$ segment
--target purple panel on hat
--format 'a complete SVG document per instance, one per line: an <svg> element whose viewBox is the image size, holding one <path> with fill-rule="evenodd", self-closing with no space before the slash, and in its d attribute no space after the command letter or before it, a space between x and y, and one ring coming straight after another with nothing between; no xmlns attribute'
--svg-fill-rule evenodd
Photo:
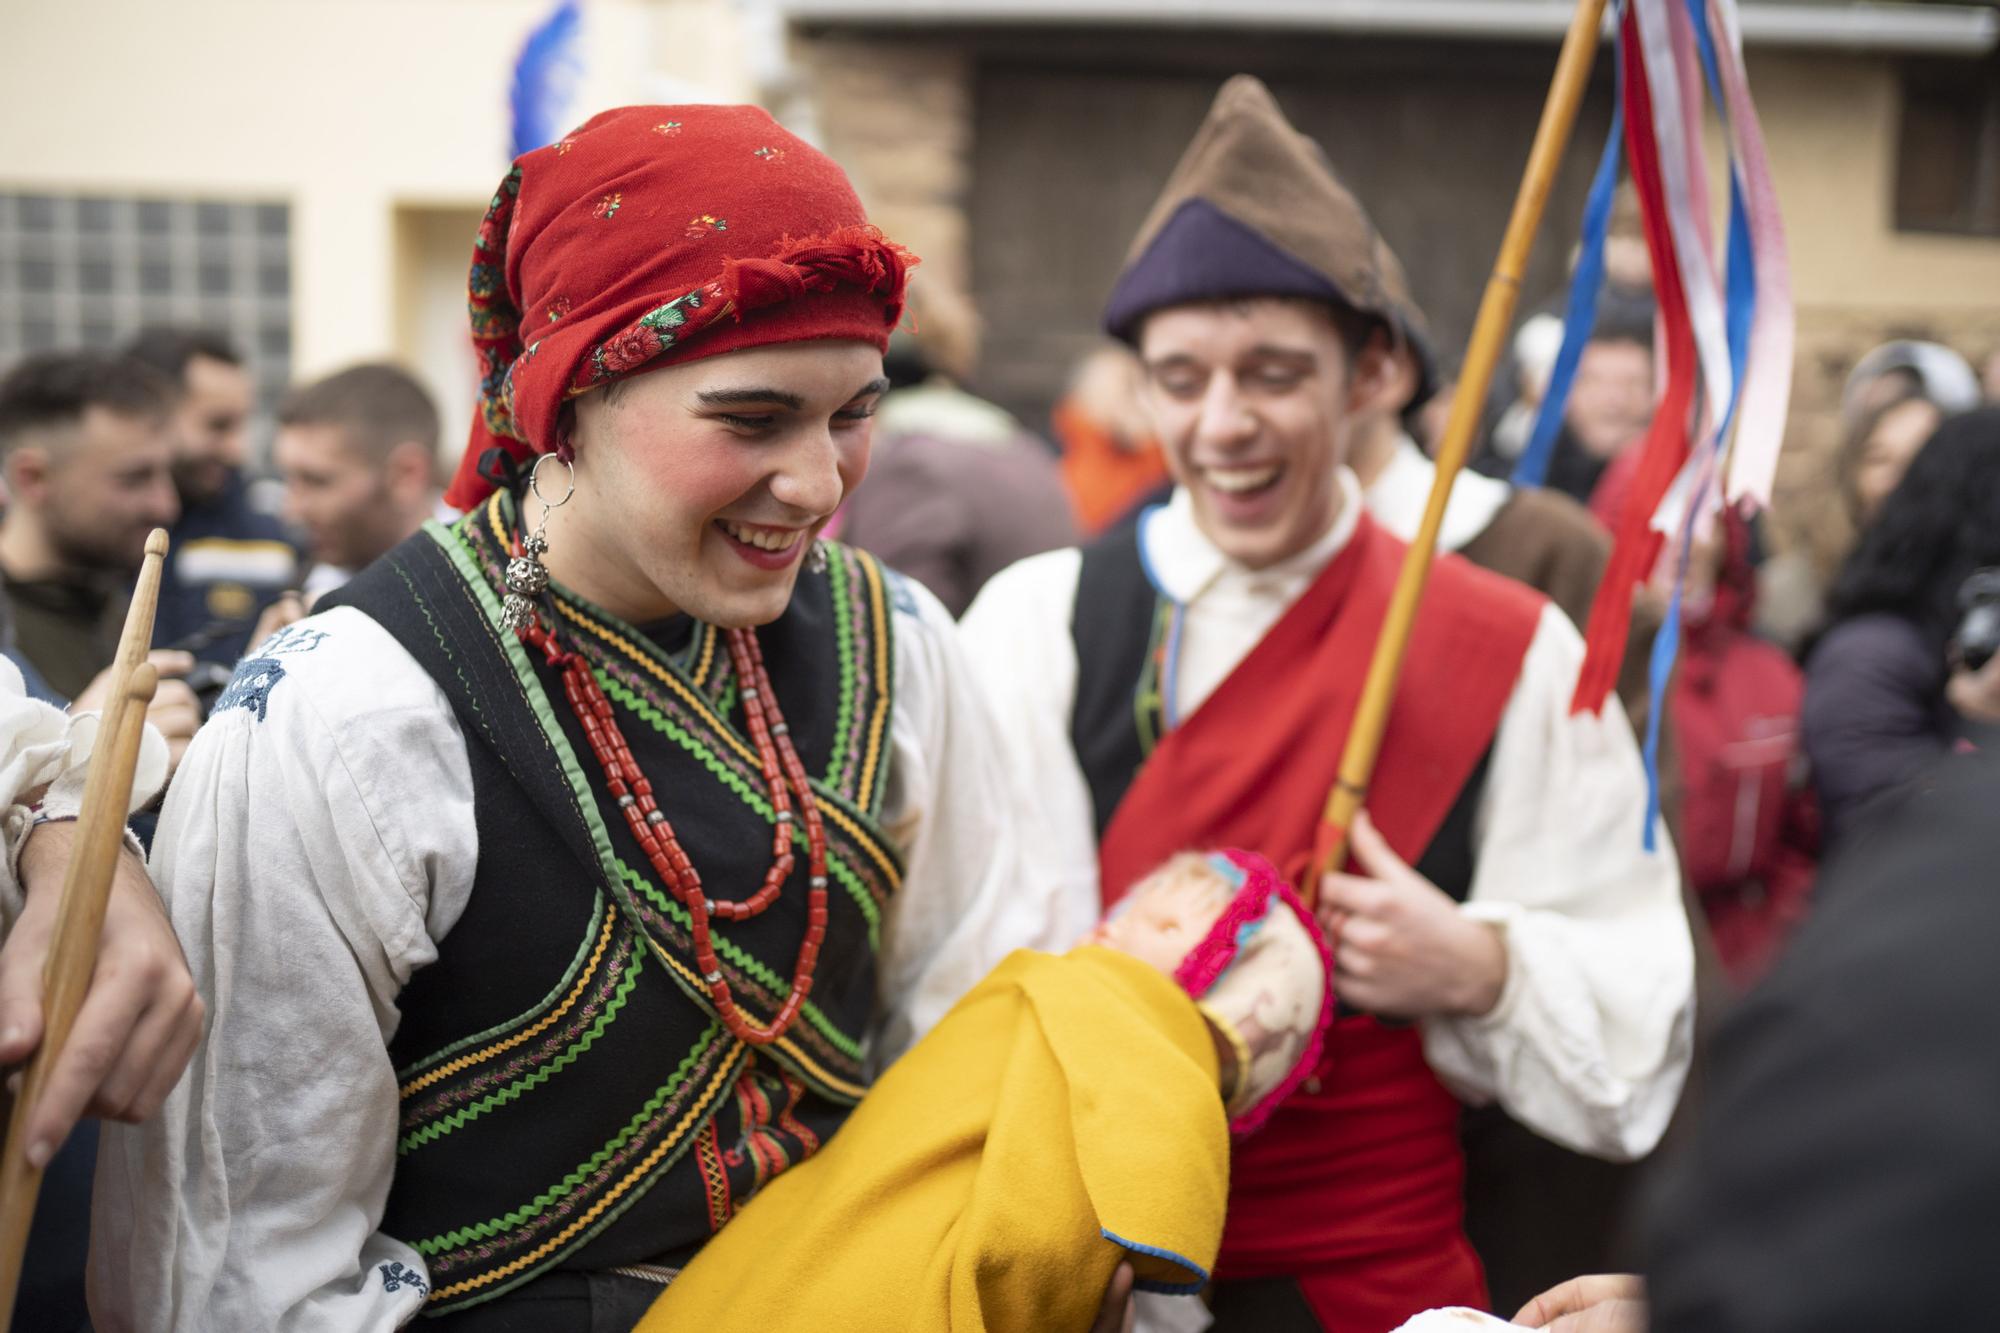
<svg viewBox="0 0 2000 1333"><path fill-rule="evenodd" d="M1297 296L1350 305L1348 299L1328 277L1279 248L1255 230L1203 199L1194 197L1179 206L1138 259L1120 275L1107 302L1104 318L1106 332L1135 344L1140 320L1150 312L1169 306L1228 297Z"/></svg>

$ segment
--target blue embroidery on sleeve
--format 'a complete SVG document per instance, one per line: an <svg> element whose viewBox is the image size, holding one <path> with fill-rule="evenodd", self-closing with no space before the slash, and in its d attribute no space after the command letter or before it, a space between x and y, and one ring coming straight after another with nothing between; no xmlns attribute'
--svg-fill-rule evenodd
<svg viewBox="0 0 2000 1333"><path fill-rule="evenodd" d="M419 1272L408 1268L400 1262L378 1264L385 1292L395 1292L406 1286L425 1293L429 1290L427 1283Z"/></svg>
<svg viewBox="0 0 2000 1333"><path fill-rule="evenodd" d="M331 636L329 631L308 628L298 625L283 627L272 635L256 652L260 658L302 654L314 650Z"/></svg>
<svg viewBox="0 0 2000 1333"><path fill-rule="evenodd" d="M211 717L236 707L254 712L258 721L265 720L270 693L287 674L282 665L274 659L266 657L246 658L239 663L235 673L210 710Z"/></svg>
<svg viewBox="0 0 2000 1333"><path fill-rule="evenodd" d="M211 716L236 707L254 712L258 721L265 720L271 691L288 674L279 658L312 652L331 636L329 632L294 625L278 630L257 651L257 656L243 658L229 682L210 709Z"/></svg>

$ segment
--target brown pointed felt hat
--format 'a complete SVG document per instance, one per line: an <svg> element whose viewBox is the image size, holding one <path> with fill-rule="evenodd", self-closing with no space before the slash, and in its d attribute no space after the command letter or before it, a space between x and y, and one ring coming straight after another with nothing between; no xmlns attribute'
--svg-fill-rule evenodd
<svg viewBox="0 0 2000 1333"><path fill-rule="evenodd" d="M1435 360L1422 314L1410 296L1402 267L1355 196L1341 181L1317 143L1291 126L1265 84L1250 75L1236 75L1225 83L1136 237L1107 302L1104 325L1112 335L1134 343L1145 315L1165 307L1220 298L1280 295L1314 298L1380 318L1411 343L1423 373L1415 404L1435 389Z"/></svg>

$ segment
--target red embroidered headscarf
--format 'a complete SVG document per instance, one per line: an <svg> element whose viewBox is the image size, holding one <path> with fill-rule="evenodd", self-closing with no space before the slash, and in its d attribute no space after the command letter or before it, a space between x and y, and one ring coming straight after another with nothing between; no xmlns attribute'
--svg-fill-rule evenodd
<svg viewBox="0 0 2000 1333"><path fill-rule="evenodd" d="M599 114L562 140L519 157L494 197L476 240L469 282L470 325L482 376L478 412L447 500L468 509L495 489L479 465L496 446L519 462L566 445L558 436L559 409L571 398L640 370L751 347L819 339L864 340L884 350L900 316L911 255L870 226L843 170L754 106L631 106Z"/></svg>

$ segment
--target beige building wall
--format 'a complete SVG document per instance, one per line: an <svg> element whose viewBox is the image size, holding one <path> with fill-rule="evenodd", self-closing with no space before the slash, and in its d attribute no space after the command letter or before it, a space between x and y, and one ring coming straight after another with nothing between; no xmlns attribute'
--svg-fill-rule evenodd
<svg viewBox="0 0 2000 1333"><path fill-rule="evenodd" d="M1833 492L1831 469L1838 442L1837 399L1846 374L1864 352L1890 338L1915 335L1946 343L1976 362L2000 349L2000 239L1898 232L1893 226L1900 95L1896 64L1888 59L1751 50L1748 69L1761 114L1790 244L1798 323L1798 353L1793 398L1794 420L1782 465L1775 514L1781 539L1802 544L1829 565L1851 541L1846 518Z"/></svg>
<svg viewBox="0 0 2000 1333"><path fill-rule="evenodd" d="M523 39L554 7L551 0L21 0L7 5L0 38L0 189L284 202L291 207L294 370L309 377L361 358L398 355L426 376L446 413L445 449L455 454L470 412L471 369L463 338L463 283L476 219L507 168L509 80ZM588 0L582 39L583 76L570 119L634 101L740 100L748 95L731 0Z"/></svg>

